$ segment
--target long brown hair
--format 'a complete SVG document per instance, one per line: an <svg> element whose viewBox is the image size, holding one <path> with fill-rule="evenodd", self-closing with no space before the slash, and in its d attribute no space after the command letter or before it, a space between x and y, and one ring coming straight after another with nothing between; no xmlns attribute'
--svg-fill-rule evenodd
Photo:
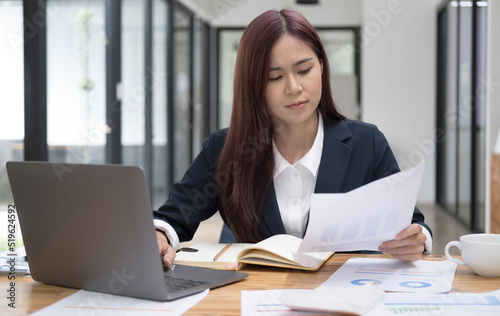
<svg viewBox="0 0 500 316"><path fill-rule="evenodd" d="M300 14L291 10L284 9L280 11L268 10L253 20L245 29L239 44L235 67L232 115L225 144L219 158L218 173L226 175L224 182L218 181L223 207L229 225L239 242L256 242L261 240L257 227L265 199L272 180L274 167L274 157L272 147L272 116L264 97L268 82L271 50L277 41L286 33L302 41L312 49L323 64L322 81L322 94L318 109L325 119L340 120L344 118L336 109L331 92L329 64L323 45L313 26Z"/></svg>

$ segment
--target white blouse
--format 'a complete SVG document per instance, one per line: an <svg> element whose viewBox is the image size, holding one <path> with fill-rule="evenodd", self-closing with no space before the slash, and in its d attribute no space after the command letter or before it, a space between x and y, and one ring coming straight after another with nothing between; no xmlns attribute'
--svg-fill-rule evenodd
<svg viewBox="0 0 500 316"><path fill-rule="evenodd" d="M273 140L273 149L275 160L275 167L273 180L278 204L285 229L287 234L293 235L302 238L307 225L311 200L311 196L314 192L317 176L322 154L324 134L323 121L320 114L316 137L310 150L297 162L292 165L281 155Z"/></svg>

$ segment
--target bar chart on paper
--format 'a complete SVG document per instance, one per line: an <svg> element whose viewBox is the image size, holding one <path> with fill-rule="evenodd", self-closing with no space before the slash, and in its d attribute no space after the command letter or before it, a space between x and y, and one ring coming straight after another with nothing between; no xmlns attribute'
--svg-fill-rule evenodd
<svg viewBox="0 0 500 316"><path fill-rule="evenodd" d="M410 225L424 169L424 162L415 167L369 183L358 188L345 193L316 193L311 196L311 207L307 231L299 248L299 252L353 251L360 250L377 250L382 242L394 239L397 234ZM342 221L331 222L331 218L342 218Z"/></svg>
<svg viewBox="0 0 500 316"><path fill-rule="evenodd" d="M271 290L249 291L241 291L241 315L244 316L266 315L271 316L288 316L311 315L318 315L318 312L310 312L293 310L281 304L281 299L284 294L289 294L300 293L300 290L292 289L281 289L279 290Z"/></svg>
<svg viewBox="0 0 500 316"><path fill-rule="evenodd" d="M500 289L494 292L484 293L458 293L434 294L386 293L385 301L366 315L442 315L465 316L481 314L482 315L500 315Z"/></svg>
<svg viewBox="0 0 500 316"><path fill-rule="evenodd" d="M415 314L419 315L423 313L428 313L432 315L439 312L443 312L441 307L434 306L430 307L414 307L409 306L405 307L390 307L386 309L392 314L396 314L394 315L401 314L401 315L408 314Z"/></svg>

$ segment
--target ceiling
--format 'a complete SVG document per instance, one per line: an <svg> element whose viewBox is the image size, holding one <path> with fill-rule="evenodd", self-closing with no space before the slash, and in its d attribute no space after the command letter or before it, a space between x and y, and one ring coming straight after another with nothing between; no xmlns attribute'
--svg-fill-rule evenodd
<svg viewBox="0 0 500 316"><path fill-rule="evenodd" d="M254 18L266 10L286 8L296 10L305 16L313 25L327 27L361 25L362 4L364 0L319 0L317 4L301 4L294 0L177 0L198 16L213 26L218 27L245 27Z"/></svg>
<svg viewBox="0 0 500 316"><path fill-rule="evenodd" d="M203 0L178 0L183 4L204 19L208 21L212 21L222 16L230 10L238 7L245 2L250 0L209 0L211 1Z"/></svg>

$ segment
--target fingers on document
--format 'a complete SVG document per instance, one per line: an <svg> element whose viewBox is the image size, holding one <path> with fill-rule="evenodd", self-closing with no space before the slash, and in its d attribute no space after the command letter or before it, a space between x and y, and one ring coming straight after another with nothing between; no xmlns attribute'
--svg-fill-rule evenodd
<svg viewBox="0 0 500 316"><path fill-rule="evenodd" d="M406 238L412 235L421 233L422 231L422 226L418 224L411 224L410 226L402 231L396 235L395 239L397 240L401 240Z"/></svg>
<svg viewBox="0 0 500 316"><path fill-rule="evenodd" d="M425 248L425 243L426 237L418 227L416 228L418 229L412 228L412 230L416 229L416 233L411 234L403 239L387 241L381 244L379 250L385 253L389 254L395 258L403 260L411 261L415 261L420 259Z"/></svg>

